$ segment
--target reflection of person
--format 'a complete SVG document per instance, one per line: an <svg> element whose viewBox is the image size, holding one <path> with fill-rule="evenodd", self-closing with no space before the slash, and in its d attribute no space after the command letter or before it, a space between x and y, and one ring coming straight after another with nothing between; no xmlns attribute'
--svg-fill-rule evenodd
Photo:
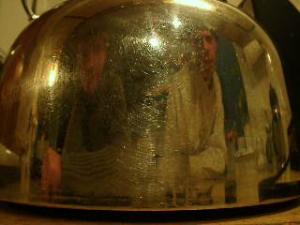
<svg viewBox="0 0 300 225"><path fill-rule="evenodd" d="M217 72L220 78L222 89L223 98L224 106L225 128L225 132L226 140L228 147L231 146L232 150L236 150L230 153L236 154L238 146L238 139L245 136L244 128L246 124L249 120L248 109L245 90L242 78L242 73L236 53L235 49L235 45L225 38L219 36L218 43Z"/></svg>
<svg viewBox="0 0 300 225"><path fill-rule="evenodd" d="M208 31L204 31L199 33L195 39L193 47L195 51L190 61L186 63L180 71L174 75L168 89L169 96L167 105L166 146L166 163L167 169L166 180L173 193L173 201L178 193L185 193L186 198L201 202L211 199L203 199L203 192L209 192L213 186L207 182L222 175L225 170L225 153L226 149L224 135L224 120L221 88L219 80L215 70L217 43L212 34Z"/></svg>
<svg viewBox="0 0 300 225"><path fill-rule="evenodd" d="M61 119L65 125L60 124L47 135L50 143L50 147L45 155L42 171L42 184L43 188L46 193L57 192L61 184L64 192L80 196L99 196L106 197L123 195L120 189L125 188L120 184L122 175L119 157L126 147L127 139L125 124L126 124L126 108L122 86L122 83L119 76L107 69L107 50L105 38L98 36L89 43L81 41L79 48L80 55L76 56L78 63L79 78L73 87L68 88L76 92L67 94L68 100L64 99L62 104L64 109L65 118ZM58 148L62 149L62 157L59 152Z"/></svg>

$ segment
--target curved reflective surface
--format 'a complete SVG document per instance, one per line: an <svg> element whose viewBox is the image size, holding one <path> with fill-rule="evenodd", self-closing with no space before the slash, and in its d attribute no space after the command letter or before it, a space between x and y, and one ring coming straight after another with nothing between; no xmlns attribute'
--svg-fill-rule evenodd
<svg viewBox="0 0 300 225"><path fill-rule="evenodd" d="M249 18L235 9L220 2L195 0L151 1L112 1L83 0L68 2L44 15L25 30L15 43L4 67L4 75L0 84L0 130L1 154L0 199L20 203L63 207L129 210L145 209L163 210L218 208L262 204L298 196L298 192L283 196L272 195L273 185L298 180L300 175L288 167L289 145L288 127L292 118L279 59L271 42L263 31Z"/></svg>

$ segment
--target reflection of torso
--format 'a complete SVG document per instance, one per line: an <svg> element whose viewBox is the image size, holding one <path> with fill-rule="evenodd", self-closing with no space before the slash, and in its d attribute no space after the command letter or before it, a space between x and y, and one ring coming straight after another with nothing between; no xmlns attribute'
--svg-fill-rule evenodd
<svg viewBox="0 0 300 225"><path fill-rule="evenodd" d="M170 87L169 94L167 114L167 141L171 149L183 151L186 153L193 154L202 152L213 130L216 114L216 95L214 85L209 85L209 81L204 81L202 76L198 74L192 74L187 67L185 67L175 75Z"/></svg>
<svg viewBox="0 0 300 225"><path fill-rule="evenodd" d="M224 136L224 119L221 89L217 74L211 74L213 79L205 81L200 74L193 73L185 66L182 70L175 74L169 89L169 95L167 109L167 121L165 139L165 149L166 157L163 158L162 169L167 186L175 192L184 192L188 190L189 194L193 196L211 189L212 183L208 180L214 180L219 178L224 174L225 168L226 147Z"/></svg>
<svg viewBox="0 0 300 225"><path fill-rule="evenodd" d="M72 112L68 130L68 134L66 140L66 145L65 150L71 152L78 152L93 151L101 149L110 142L111 137L109 136L109 132L108 109L105 112L106 104L102 96L97 93L96 95L89 95L82 91L75 105ZM75 140L77 142L74 145ZM73 144L70 144L71 141Z"/></svg>
<svg viewBox="0 0 300 225"><path fill-rule="evenodd" d="M92 194L96 196L113 196L126 195L127 189L124 187L127 185L124 179L126 174L120 159L125 148L128 142L127 128L127 115L124 95L120 78L113 74L103 79L96 93L91 95L80 91L76 102L73 108L67 131L63 153L63 182L64 190L79 195L88 196Z"/></svg>
<svg viewBox="0 0 300 225"><path fill-rule="evenodd" d="M87 94L82 89L79 93L78 99L73 108L69 124L66 140L65 150L73 152L89 151L96 151L102 149L108 145L113 145L120 142L126 136L123 132L125 131L124 127L126 124L126 109L121 80L117 77L110 77L103 80L97 91L93 94Z"/></svg>

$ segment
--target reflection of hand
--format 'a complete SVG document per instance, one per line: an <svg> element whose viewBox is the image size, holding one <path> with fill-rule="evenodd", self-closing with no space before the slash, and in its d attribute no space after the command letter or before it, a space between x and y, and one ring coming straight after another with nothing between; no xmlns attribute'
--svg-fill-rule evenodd
<svg viewBox="0 0 300 225"><path fill-rule="evenodd" d="M45 193L47 196L58 192L61 184L61 156L55 151L51 148L50 149L49 147L44 156L42 167L42 189Z"/></svg>

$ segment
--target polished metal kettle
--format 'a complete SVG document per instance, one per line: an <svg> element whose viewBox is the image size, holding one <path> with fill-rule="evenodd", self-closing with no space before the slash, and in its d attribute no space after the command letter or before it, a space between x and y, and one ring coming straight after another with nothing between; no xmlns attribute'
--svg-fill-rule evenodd
<svg viewBox="0 0 300 225"><path fill-rule="evenodd" d="M0 141L1 145L0 200L32 205L67 208L132 211L143 210L166 211L215 209L267 204L298 198L300 174L289 167L291 143L289 129L292 117L280 60L272 42L263 30L249 17L238 9L216 0L114 0L71 0L47 12L32 22L14 43L4 65L4 74L0 84Z"/></svg>

